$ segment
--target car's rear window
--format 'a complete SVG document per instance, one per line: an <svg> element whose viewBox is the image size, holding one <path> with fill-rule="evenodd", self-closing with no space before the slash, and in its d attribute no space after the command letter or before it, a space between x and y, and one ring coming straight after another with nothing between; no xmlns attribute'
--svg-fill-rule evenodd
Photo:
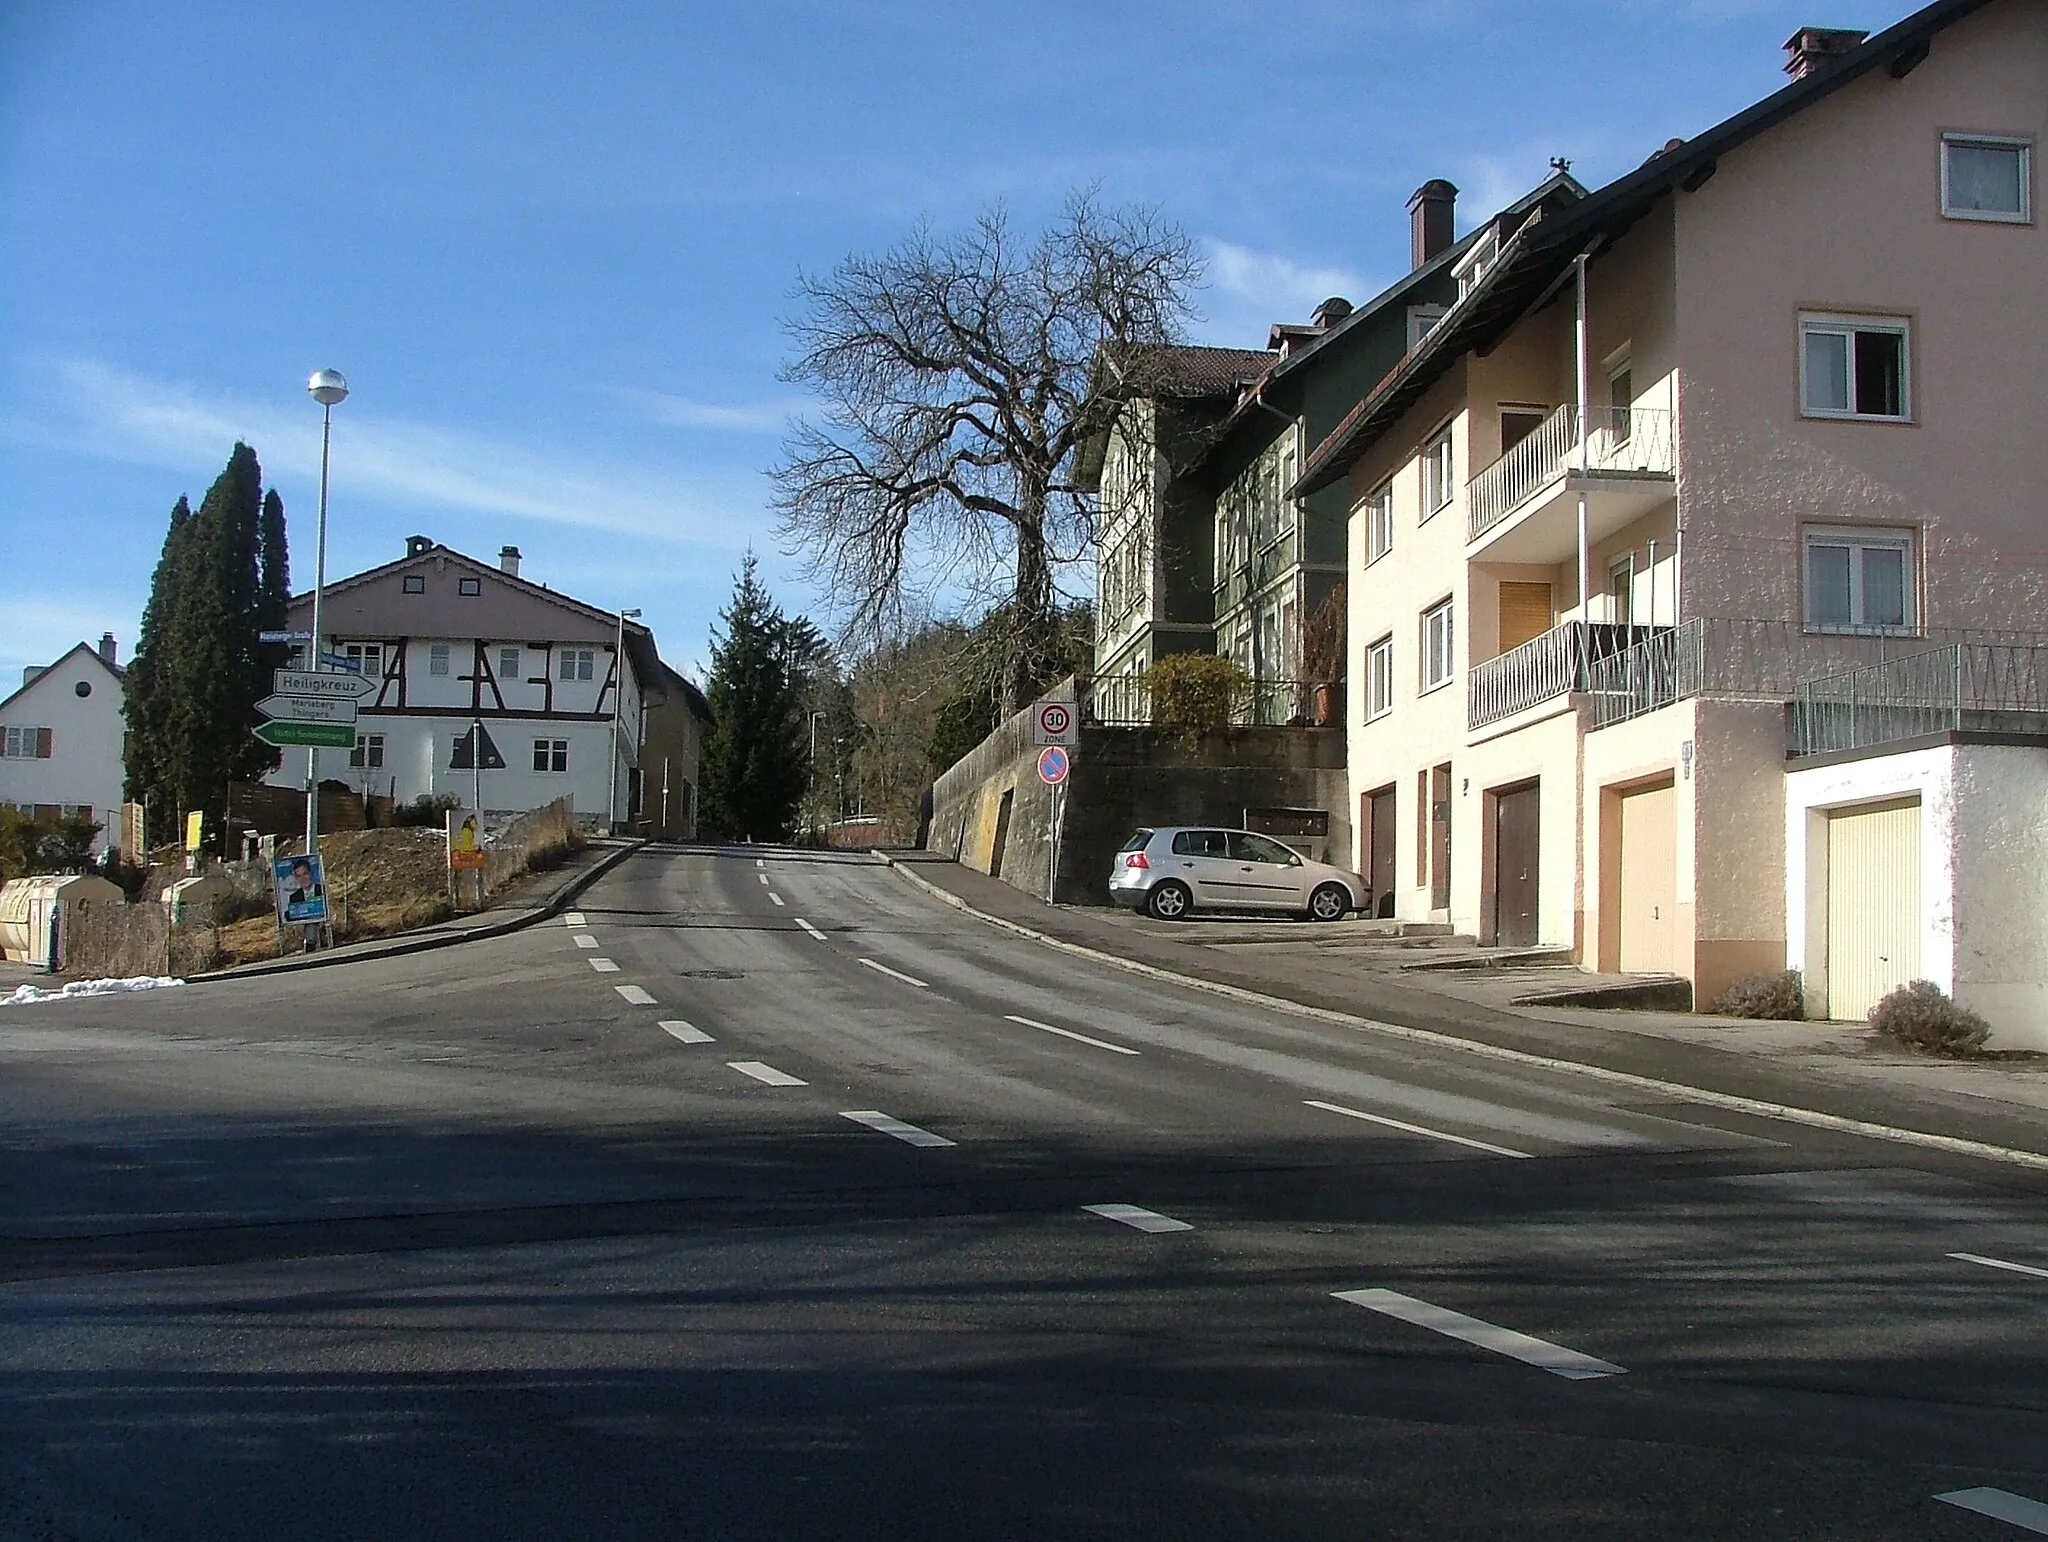
<svg viewBox="0 0 2048 1542"><path fill-rule="evenodd" d="M1129 852L1143 848L1152 838L1154 831L1148 828L1138 830L1119 848L1119 852Z"/></svg>

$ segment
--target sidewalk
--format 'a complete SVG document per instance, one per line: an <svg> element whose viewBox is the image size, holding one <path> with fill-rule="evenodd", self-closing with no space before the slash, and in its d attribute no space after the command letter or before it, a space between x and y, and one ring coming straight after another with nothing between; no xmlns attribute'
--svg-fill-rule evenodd
<svg viewBox="0 0 2048 1542"><path fill-rule="evenodd" d="M1877 1046L1861 1024L1750 1021L1687 1013L1516 1004L1514 997L1594 979L1573 968L1447 970L1410 967L1432 956L1427 940L1389 936L1384 925L1358 920L1328 924L1210 919L1163 923L1110 907L1052 906L937 854L906 851L877 854L907 878L956 905L1013 930L1178 976L1199 986L1221 987L1505 1050L1927 1136L2028 1152L2048 1167L2048 1055L1980 1062L1942 1061Z"/></svg>

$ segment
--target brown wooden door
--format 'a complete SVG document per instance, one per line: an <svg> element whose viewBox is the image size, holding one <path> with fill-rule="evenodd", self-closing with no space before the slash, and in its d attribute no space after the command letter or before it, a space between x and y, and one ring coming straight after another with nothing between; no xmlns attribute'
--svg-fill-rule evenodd
<svg viewBox="0 0 2048 1542"><path fill-rule="evenodd" d="M1534 947L1538 938L1540 783L1534 782L1499 793L1496 798L1494 931L1496 944L1505 947Z"/></svg>
<svg viewBox="0 0 2048 1542"><path fill-rule="evenodd" d="M1369 795L1369 863L1367 876L1372 887L1371 914L1379 918L1391 918L1395 915L1396 891L1395 839L1397 810L1395 786L1390 785Z"/></svg>

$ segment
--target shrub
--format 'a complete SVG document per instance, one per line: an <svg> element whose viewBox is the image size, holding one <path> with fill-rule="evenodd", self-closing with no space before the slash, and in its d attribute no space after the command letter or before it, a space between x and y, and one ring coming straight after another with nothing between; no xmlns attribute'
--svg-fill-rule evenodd
<svg viewBox="0 0 2048 1542"><path fill-rule="evenodd" d="M444 827L446 812L463 807L462 799L452 794L421 794L409 803L393 809L392 822L396 827Z"/></svg>
<svg viewBox="0 0 2048 1542"><path fill-rule="evenodd" d="M1207 732L1228 727L1240 713L1248 694L1251 679L1233 660L1210 654L1173 654L1155 663L1146 673L1155 724Z"/></svg>
<svg viewBox="0 0 2048 1542"><path fill-rule="evenodd" d="M1868 1013L1868 1023L1876 1033L1923 1052L1956 1058L1970 1057L1981 1050L1991 1031L1988 1023L1979 1015L1957 1004L1930 981L1916 980L1903 985L1880 1000Z"/></svg>
<svg viewBox="0 0 2048 1542"><path fill-rule="evenodd" d="M1796 1021L1805 1018L1801 976L1796 970L1756 972L1733 982L1709 1008L1712 1013L1740 1018Z"/></svg>

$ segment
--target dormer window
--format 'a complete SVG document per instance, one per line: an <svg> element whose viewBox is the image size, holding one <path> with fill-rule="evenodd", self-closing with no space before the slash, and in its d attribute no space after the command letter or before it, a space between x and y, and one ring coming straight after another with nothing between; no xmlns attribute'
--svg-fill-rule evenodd
<svg viewBox="0 0 2048 1542"><path fill-rule="evenodd" d="M1500 244L1498 226L1488 228L1474 243L1472 247L1456 265L1453 270L1458 282L1460 300L1470 293L1481 281L1499 256Z"/></svg>

